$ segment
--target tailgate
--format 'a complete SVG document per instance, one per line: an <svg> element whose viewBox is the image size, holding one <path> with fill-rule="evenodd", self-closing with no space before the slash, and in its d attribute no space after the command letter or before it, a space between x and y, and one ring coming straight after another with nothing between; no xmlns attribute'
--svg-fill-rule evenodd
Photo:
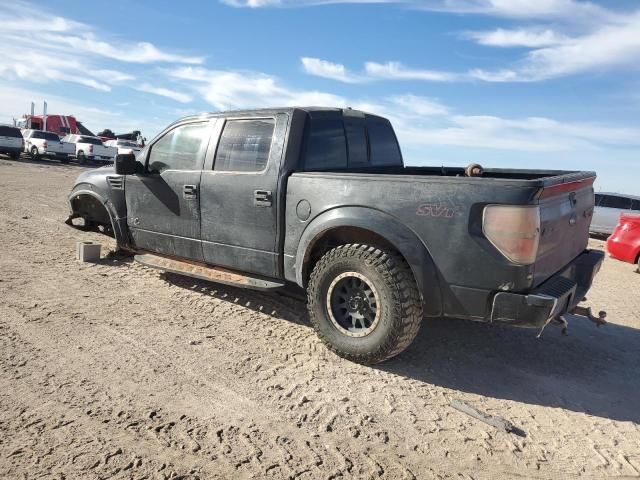
<svg viewBox="0 0 640 480"><path fill-rule="evenodd" d="M114 147L98 146L94 146L94 155L104 157L115 157L116 153L116 149Z"/></svg>
<svg viewBox="0 0 640 480"><path fill-rule="evenodd" d="M542 189L539 197L540 213L540 241L538 254L534 267L534 286L537 286L562 269L586 249L589 237L589 231L594 205L593 183L596 177L590 177L576 181L547 186Z"/></svg>
<svg viewBox="0 0 640 480"><path fill-rule="evenodd" d="M47 145L48 145L47 151L49 151L55 153L70 153L70 151L68 147L65 146L67 145L65 142L47 141Z"/></svg>
<svg viewBox="0 0 640 480"><path fill-rule="evenodd" d="M22 143L23 141L21 136L20 138L16 137L0 136L0 146L4 147L15 148L22 148Z"/></svg>

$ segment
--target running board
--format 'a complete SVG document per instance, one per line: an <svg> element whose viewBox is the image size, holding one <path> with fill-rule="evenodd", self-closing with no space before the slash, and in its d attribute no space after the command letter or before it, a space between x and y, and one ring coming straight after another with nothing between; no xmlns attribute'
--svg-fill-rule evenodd
<svg viewBox="0 0 640 480"><path fill-rule="evenodd" d="M136 261L148 267L213 282L244 288L259 290L270 290L283 287L286 284L253 274L240 273L220 267L212 266L197 262L152 254L141 254L134 257Z"/></svg>

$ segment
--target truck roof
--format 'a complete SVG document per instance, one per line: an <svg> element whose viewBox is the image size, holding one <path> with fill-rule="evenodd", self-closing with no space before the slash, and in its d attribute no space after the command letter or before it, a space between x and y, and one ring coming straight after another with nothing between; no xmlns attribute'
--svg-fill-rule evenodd
<svg viewBox="0 0 640 480"><path fill-rule="evenodd" d="M310 106L306 106L304 107L274 107L259 109L244 109L215 112L209 112L187 116L176 121L175 123L191 119L196 119L213 118L218 116L239 115L266 114L291 113L297 110L305 112L319 112L323 111L330 112L339 112L348 111L352 114L357 115L367 115L379 117L380 116L359 110L353 109L349 107L345 108L332 107Z"/></svg>
<svg viewBox="0 0 640 480"><path fill-rule="evenodd" d="M599 192L595 192L595 194L600 195L608 195L622 197L629 198L635 200L640 200L640 196L628 194L611 192L603 192L597 191Z"/></svg>

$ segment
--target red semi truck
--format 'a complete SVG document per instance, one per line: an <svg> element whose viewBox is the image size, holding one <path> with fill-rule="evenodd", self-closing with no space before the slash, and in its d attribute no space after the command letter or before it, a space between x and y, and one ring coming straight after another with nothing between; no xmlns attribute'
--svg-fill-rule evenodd
<svg viewBox="0 0 640 480"><path fill-rule="evenodd" d="M61 115L48 115L46 117L46 126L42 115L25 115L15 123L19 128L23 129L44 130L58 134L60 136L64 136L70 134L77 134L95 136L73 116Z"/></svg>

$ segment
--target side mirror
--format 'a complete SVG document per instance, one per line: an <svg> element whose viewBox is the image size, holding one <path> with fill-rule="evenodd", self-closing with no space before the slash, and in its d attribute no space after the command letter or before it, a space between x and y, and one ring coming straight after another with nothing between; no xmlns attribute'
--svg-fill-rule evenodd
<svg viewBox="0 0 640 480"><path fill-rule="evenodd" d="M115 163L115 172L120 175L130 175L138 173L142 170L141 165L136 159L135 155L130 153L131 154L120 154L116 156Z"/></svg>

